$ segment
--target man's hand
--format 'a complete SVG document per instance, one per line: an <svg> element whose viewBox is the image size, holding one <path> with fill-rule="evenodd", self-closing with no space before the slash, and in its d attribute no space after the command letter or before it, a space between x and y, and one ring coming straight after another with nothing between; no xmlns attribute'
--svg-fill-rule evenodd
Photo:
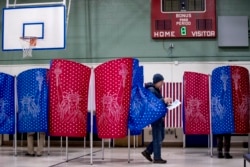
<svg viewBox="0 0 250 167"><path fill-rule="evenodd" d="M174 101L172 100L174 99L170 98L166 97L168 98L164 98L164 102L169 105L172 105L170 104Z"/></svg>

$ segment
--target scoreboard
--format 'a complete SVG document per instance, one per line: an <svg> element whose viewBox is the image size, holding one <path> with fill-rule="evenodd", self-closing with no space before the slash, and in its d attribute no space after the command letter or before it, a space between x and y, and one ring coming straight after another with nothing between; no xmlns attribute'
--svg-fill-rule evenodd
<svg viewBox="0 0 250 167"><path fill-rule="evenodd" d="M154 39L179 38L216 38L216 4L215 0L151 0L151 37Z"/></svg>

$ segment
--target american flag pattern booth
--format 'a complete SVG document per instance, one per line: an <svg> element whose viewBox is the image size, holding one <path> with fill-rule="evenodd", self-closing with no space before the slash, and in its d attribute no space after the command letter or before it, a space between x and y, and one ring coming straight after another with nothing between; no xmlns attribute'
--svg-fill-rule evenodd
<svg viewBox="0 0 250 167"><path fill-rule="evenodd" d="M184 133L187 134L210 134L210 122L209 101L209 75L193 72L185 72L184 75L183 79L184 85L184 98L183 117Z"/></svg>
<svg viewBox="0 0 250 167"><path fill-rule="evenodd" d="M49 77L50 95L50 121L49 119L50 127L50 135L53 136L78 137L85 137L87 134L87 125L88 95L89 85L91 70L90 68L80 63L72 61L60 59L52 60Z"/></svg>
<svg viewBox="0 0 250 167"><path fill-rule="evenodd" d="M121 138L127 136L128 128L128 121L130 102L132 85L133 65L133 58L121 58L109 61L108 61L96 67L94 71L95 75L95 85L96 109L97 129L99 138Z"/></svg>
<svg viewBox="0 0 250 167"><path fill-rule="evenodd" d="M233 133L249 133L249 74L247 69L243 67L237 66L223 66L217 68L213 70L212 75L212 79L211 83L212 87L211 89L212 93L211 92L212 110L212 126L214 134Z"/></svg>

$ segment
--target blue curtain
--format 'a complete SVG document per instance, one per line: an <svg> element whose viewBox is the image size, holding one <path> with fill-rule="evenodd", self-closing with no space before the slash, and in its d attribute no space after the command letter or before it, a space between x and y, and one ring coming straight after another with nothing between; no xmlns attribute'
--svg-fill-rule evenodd
<svg viewBox="0 0 250 167"><path fill-rule="evenodd" d="M49 103L48 94L48 86L47 75L48 69L40 68L36 68L38 69L32 69L25 71L21 73L17 76L17 84L18 106L18 117L17 128L18 132L23 132L21 133L28 132L48 132L48 108L49 106L48 101Z"/></svg>
<svg viewBox="0 0 250 167"><path fill-rule="evenodd" d="M139 65L139 61L138 59L134 59L133 62L133 70L132 87L131 96L131 100L130 104L132 103L133 93L133 89L137 87L137 85L142 85L143 83L143 67L140 67ZM130 135L137 135L141 134L142 130L138 129L140 130L134 129L130 129L131 125L130 126L132 119L133 121L133 115L134 111L133 111L131 106L133 105L130 105L129 118L128 122L128 126L130 131Z"/></svg>
<svg viewBox="0 0 250 167"><path fill-rule="evenodd" d="M213 134L233 133L235 131L234 126L233 104L232 101L232 81L231 83L232 77L230 67L231 66L225 66L214 69L212 73L211 84L211 104L212 124L212 128Z"/></svg>
<svg viewBox="0 0 250 167"><path fill-rule="evenodd" d="M0 73L0 134L14 134L15 132L15 101L14 84L15 80L13 76L4 73Z"/></svg>
<svg viewBox="0 0 250 167"><path fill-rule="evenodd" d="M130 132L131 135L140 135L143 129L144 128L160 118L165 116L167 109L164 103L156 97L148 90L144 88L144 84L143 67L139 65L139 61L136 59L134 60L133 69L132 89L131 96L130 109L129 116L128 125Z"/></svg>
<svg viewBox="0 0 250 167"><path fill-rule="evenodd" d="M145 88L140 86L136 86L132 91L132 99L129 121L129 128L133 133L133 131L138 132L142 130L144 128L160 118L165 116L167 109L164 103L156 97L148 90Z"/></svg>

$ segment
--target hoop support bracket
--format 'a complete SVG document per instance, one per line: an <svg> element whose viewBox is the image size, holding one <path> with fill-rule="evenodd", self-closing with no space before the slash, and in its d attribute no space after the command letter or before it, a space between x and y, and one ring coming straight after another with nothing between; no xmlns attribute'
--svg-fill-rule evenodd
<svg viewBox="0 0 250 167"><path fill-rule="evenodd" d="M6 0L6 8L12 7L25 6L34 6L49 5L65 5L66 7L66 0L64 0L61 2L50 2L36 3L26 3L18 4L17 5L16 0L14 4L10 4L9 1L10 0Z"/></svg>

